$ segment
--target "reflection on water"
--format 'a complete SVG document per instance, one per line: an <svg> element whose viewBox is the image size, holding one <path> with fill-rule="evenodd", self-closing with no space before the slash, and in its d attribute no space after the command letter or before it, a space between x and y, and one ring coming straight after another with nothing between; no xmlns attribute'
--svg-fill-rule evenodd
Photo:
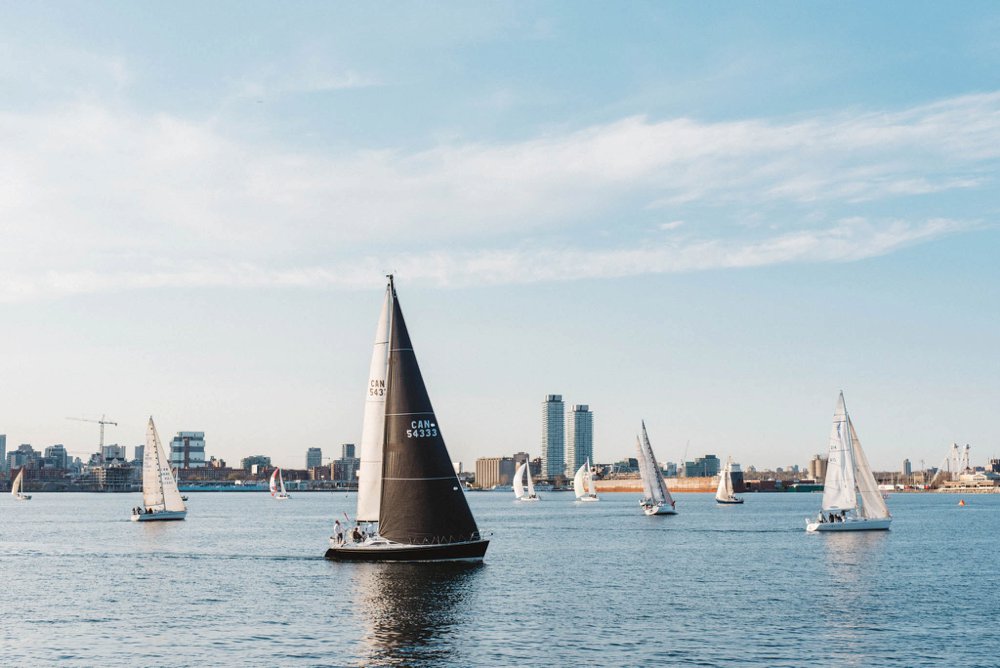
<svg viewBox="0 0 1000 668"><path fill-rule="evenodd" d="M453 653L460 641L451 637L466 618L469 603L475 596L477 582L485 567L481 564L351 564L362 570L355 586L356 614L361 615L366 632L363 639L367 655L361 663L365 665L390 666L432 665L455 660Z"/></svg>

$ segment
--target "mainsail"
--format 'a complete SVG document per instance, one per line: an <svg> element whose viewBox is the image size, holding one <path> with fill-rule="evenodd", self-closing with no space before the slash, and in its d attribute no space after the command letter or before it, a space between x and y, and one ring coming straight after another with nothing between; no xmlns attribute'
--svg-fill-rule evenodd
<svg viewBox="0 0 1000 668"><path fill-rule="evenodd" d="M824 492L822 506L823 512L855 509L857 505L856 495L855 468L853 460L853 449L844 398L841 391L838 400L830 435L828 464L824 485Z"/></svg>
<svg viewBox="0 0 1000 668"><path fill-rule="evenodd" d="M519 499L525 495L524 486L522 482L527 467L527 463L525 460L517 469L514 475L513 486L514 495L516 499ZM530 482L530 475L528 479Z"/></svg>
<svg viewBox="0 0 1000 668"><path fill-rule="evenodd" d="M23 466L19 471L19 472L15 479L11 489L11 496L17 497L21 492L23 483L24 471Z"/></svg>
<svg viewBox="0 0 1000 668"><path fill-rule="evenodd" d="M532 477L530 464L527 458L524 464L525 468L525 476L527 487L527 495L530 499L536 496Z"/></svg>
<svg viewBox="0 0 1000 668"><path fill-rule="evenodd" d="M857 488L861 498L861 516L869 519L886 518L890 516L886 503L881 493L878 489L877 483L863 451L852 421L848 415L847 421L851 438L853 458L855 467Z"/></svg>
<svg viewBox="0 0 1000 668"><path fill-rule="evenodd" d="M642 421L642 434L643 440L642 445L644 453L644 463L647 468L647 474L650 480L651 496L655 504L660 505L668 504L673 505L673 500L666 485L663 475L651 447L644 421Z"/></svg>
<svg viewBox="0 0 1000 668"><path fill-rule="evenodd" d="M422 377L395 291L390 283L392 313L389 336L389 353L385 407L385 422L379 524L379 534L388 541L410 544L446 543L479 539L480 535L447 450Z"/></svg>
<svg viewBox="0 0 1000 668"><path fill-rule="evenodd" d="M180 494L175 480L172 474L167 455L162 446L151 416L148 423L144 454L143 469L143 499L145 507L154 510L181 511L185 510L185 506Z"/></svg>
<svg viewBox="0 0 1000 668"><path fill-rule="evenodd" d="M388 359L388 343L389 321L394 295L391 288L387 287L376 331L367 389L359 457L357 515L357 522L378 522L380 513L385 417L386 373Z"/></svg>
<svg viewBox="0 0 1000 668"><path fill-rule="evenodd" d="M285 487L282 474L280 468L278 470L279 492L281 496L287 496L286 488Z"/></svg>

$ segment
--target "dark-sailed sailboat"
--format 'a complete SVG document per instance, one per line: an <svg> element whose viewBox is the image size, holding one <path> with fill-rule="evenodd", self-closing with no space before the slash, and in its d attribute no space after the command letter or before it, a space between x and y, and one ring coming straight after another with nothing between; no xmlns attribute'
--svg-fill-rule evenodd
<svg viewBox="0 0 1000 668"><path fill-rule="evenodd" d="M422 377L390 274L388 289L388 357L386 378L378 532L358 542L333 543L324 556L339 561L481 561L489 543L479 532L448 453Z"/></svg>

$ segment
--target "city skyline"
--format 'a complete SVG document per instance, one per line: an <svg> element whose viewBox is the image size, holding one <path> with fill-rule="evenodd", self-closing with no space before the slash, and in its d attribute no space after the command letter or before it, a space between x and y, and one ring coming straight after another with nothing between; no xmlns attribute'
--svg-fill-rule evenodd
<svg viewBox="0 0 1000 668"><path fill-rule="evenodd" d="M904 457L938 466L951 442L970 443L984 459L1000 454L1000 427L992 417L1000 398L999 226L1000 68L994 4L969 2L959 12L932 5L839 4L835 31L825 12L788 2L764 6L608 5L555 2L457 6L397 5L391 24L358 6L316 6L295 14L264 3L163 6L13 4L4 8L0 172L0 305L7 325L0 330L0 428L11 442L78 451L97 446L96 431L64 417L109 415L108 442L140 444L149 414L168 432L202 429L223 460L267 450L282 467L300 466L303 448L360 442L366 375L385 273L393 272L448 450L455 461L538 447L538 398L554 390L595 408L594 457L611 461L630 451L642 418L659 457L678 462L688 449L776 468L823 452L837 392L842 389L873 467L892 470Z"/></svg>

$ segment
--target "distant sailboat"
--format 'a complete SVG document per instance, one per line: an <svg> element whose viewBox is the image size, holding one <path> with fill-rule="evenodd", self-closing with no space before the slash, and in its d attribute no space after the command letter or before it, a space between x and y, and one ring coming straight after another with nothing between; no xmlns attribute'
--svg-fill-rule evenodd
<svg viewBox="0 0 1000 668"><path fill-rule="evenodd" d="M827 531L888 530L892 519L878 487L845 405L842 391L838 400L830 437L829 456L821 512L816 520L807 520L806 530L810 532Z"/></svg>
<svg viewBox="0 0 1000 668"><path fill-rule="evenodd" d="M576 496L576 500L582 502L595 502L599 500L596 490L588 458L585 463L579 468L574 477L574 489Z"/></svg>
<svg viewBox="0 0 1000 668"><path fill-rule="evenodd" d="M645 496L640 502L645 515L668 515L677 514L674 501L671 496L660 468L651 447L644 421L642 421L642 435L641 440L637 435L637 444L639 468Z"/></svg>
<svg viewBox="0 0 1000 668"><path fill-rule="evenodd" d="M179 467L173 467L172 471L174 478L179 487L180 480L179 473ZM187 502L189 498L185 495L181 495L182 501Z"/></svg>
<svg viewBox="0 0 1000 668"><path fill-rule="evenodd" d="M269 485L271 496L278 500L286 500L291 497L286 490L280 468L276 468L272 473L270 478Z"/></svg>
<svg viewBox="0 0 1000 668"><path fill-rule="evenodd" d="M517 501L531 502L540 500L535 491L530 469L529 463L526 459L517 469L514 476L513 487L514 494ZM526 484L521 482L526 480Z"/></svg>
<svg viewBox="0 0 1000 668"><path fill-rule="evenodd" d="M23 493L24 468L22 466L12 485L11 494L17 501L26 501L32 499L31 495Z"/></svg>
<svg viewBox="0 0 1000 668"><path fill-rule="evenodd" d="M378 533L357 542L339 543L334 540L325 555L328 559L342 561L481 561L490 542L480 534L447 450L421 374L391 276L377 333L369 386L369 397L373 391L385 401L381 408L376 401L365 405L365 430L369 435L377 431L373 424L369 431L369 415L384 412L384 426L377 441L363 441L362 463L380 461L381 467L377 486L372 465L362 472L359 486L363 486L366 517L362 518L362 493L359 487L359 520L368 518L373 506L377 507ZM384 384L375 377L381 358L380 344L388 340L388 351ZM368 447L379 447L379 453L371 452ZM377 506L373 496L378 493Z"/></svg>
<svg viewBox="0 0 1000 668"><path fill-rule="evenodd" d="M728 457L724 468L720 475L720 480L716 495L716 502L720 504L732 505L741 504L745 501L735 496L732 480L732 456Z"/></svg>
<svg viewBox="0 0 1000 668"><path fill-rule="evenodd" d="M151 416L148 423L143 465L143 508L133 508L132 521L184 520L186 514L186 507L178 490L176 481L171 471L166 452L162 446Z"/></svg>

